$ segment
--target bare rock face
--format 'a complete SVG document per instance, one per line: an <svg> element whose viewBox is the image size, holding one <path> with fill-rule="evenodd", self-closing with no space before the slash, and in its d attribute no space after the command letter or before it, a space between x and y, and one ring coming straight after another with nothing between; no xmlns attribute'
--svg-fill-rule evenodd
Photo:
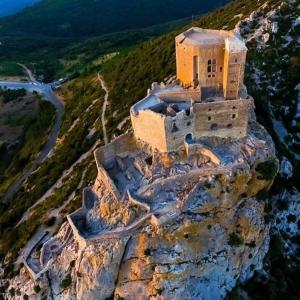
<svg viewBox="0 0 300 300"><path fill-rule="evenodd" d="M136 153L125 155L118 165L131 162L130 168L135 165L140 166L130 173L139 175L140 185L134 192L126 194L119 200L108 190L98 177L94 185L87 194L85 224L80 230L86 230L80 242L77 235L68 223L64 224L58 233L44 250L44 261L48 261L47 254L56 243L61 245L47 271L34 282L23 269L10 283L10 287L17 288L21 298L25 294L34 299L193 299L215 300L224 298L237 282L243 282L252 276L254 271L262 268L262 261L269 248L269 225L266 221L266 204L264 195L271 185L278 168L273 141L263 128L256 123L252 123L246 140L231 142L227 144L209 145L221 159L221 165L217 166L205 160L199 165L197 160L184 161L174 155L175 162L166 167L158 157L154 157L152 165L146 168L140 157ZM36 284L41 288L42 292L36 293Z"/></svg>
<svg viewBox="0 0 300 300"><path fill-rule="evenodd" d="M249 278L255 269L261 268L262 260L268 249L269 238L268 236L269 226L264 223L264 203L253 197L244 199L239 196L250 188L261 187L249 173L247 177L242 174L228 179L232 183L215 181L214 186L206 189L207 197L201 197L203 203L198 202L198 212L195 208L194 203L181 214L175 217L157 230L149 233L145 232L138 233L128 242L119 273L118 281L115 292L115 298L133 299L133 291L143 299L196 299L222 299L230 289L234 287L237 280L243 281ZM221 192L225 186L233 189L232 196ZM252 180L251 187L247 185Z"/></svg>

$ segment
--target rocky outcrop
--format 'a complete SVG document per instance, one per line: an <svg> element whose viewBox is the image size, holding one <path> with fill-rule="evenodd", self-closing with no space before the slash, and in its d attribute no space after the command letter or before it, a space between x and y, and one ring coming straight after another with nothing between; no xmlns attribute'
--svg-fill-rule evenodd
<svg viewBox="0 0 300 300"><path fill-rule="evenodd" d="M83 227L78 228L86 242L83 247L74 234L66 243L63 239L71 229L67 223L60 230L54 240L64 243L55 254L52 250L53 263L35 284L23 269L10 283L10 287L18 288L21 296L25 294L37 298L70 299L222 299L238 283L250 278L255 270L260 269L269 244L269 226L265 220L265 201L261 194L269 188L278 167L273 142L262 126L253 121L249 128L249 134L246 140L221 144L216 141L205 142L221 159L221 166L216 166L206 159L181 162L164 166L158 157L154 157L151 166L144 166L140 155L134 154L135 160L128 154L121 157L118 162L129 177L133 174L126 164L129 162L138 167L140 173L144 173L145 181L141 180L140 185L134 192L124 193L119 201L101 182L101 177L97 178L94 187L87 192L84 201L87 212ZM37 295L36 290L37 284L42 289ZM51 250L51 242L46 248ZM47 263L47 256L42 262Z"/></svg>

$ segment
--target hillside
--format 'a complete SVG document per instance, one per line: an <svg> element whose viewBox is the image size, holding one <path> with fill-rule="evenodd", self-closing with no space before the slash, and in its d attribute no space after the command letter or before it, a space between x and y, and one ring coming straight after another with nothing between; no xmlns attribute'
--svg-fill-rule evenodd
<svg viewBox="0 0 300 300"><path fill-rule="evenodd" d="M113 57L97 65L90 64L79 77L71 82L60 92L66 103L66 114L60 139L53 154L45 163L28 181L26 186L16 194L14 202L2 208L0 218L1 230L1 248L2 256L8 255L11 261L15 260L19 252L38 229L55 232L62 221L66 213L72 211L80 205L82 188L95 180L96 172L91 153L96 141L103 138L100 116L104 95L97 77L98 70L102 73L110 89L109 103L107 116L108 122L107 127L110 138L125 131L128 125L120 126L128 116L129 107L146 94L147 89L153 81L163 81L175 74L174 37L178 33L192 24L163 35ZM296 245L299 240L299 219L297 215L299 207L299 195L297 190L299 181L299 153L297 149L297 140L299 136L299 119L295 118L297 99L297 91L299 68L299 24L297 20L300 7L287 1L271 0L264 6L265 1L234 1L234 2L195 21L194 25L207 28L232 29L237 28L247 40L249 51L246 83L250 94L254 96L259 121L265 125L275 141L282 169L287 165L292 167L293 172L281 172L277 179L271 196L261 195L266 204L266 218L271 221L272 229L271 249L266 260L265 273L259 274L245 286L253 299L282 299L292 294L296 300L299 293L296 280L299 269L299 249ZM41 199L26 220L15 226L31 206ZM5 276L14 274L10 263L5 266ZM269 26L277 21L279 30L273 34ZM51 219L58 209L59 215ZM285 250L295 249L287 255ZM232 297L237 297L238 292L234 291ZM43 198L46 191L51 191ZM257 285L263 288L257 290Z"/></svg>
<svg viewBox="0 0 300 300"><path fill-rule="evenodd" d="M13 1L7 0L3 0L1 1L0 12L0 17L11 15L16 13L27 7L32 5L40 1L41 0L18 0L11 2Z"/></svg>
<svg viewBox="0 0 300 300"><path fill-rule="evenodd" d="M33 34L45 37L89 37L126 30L149 27L153 25L164 23L174 20L200 14L223 4L227 1L225 0L213 0L208 3L201 3L196 0L192 0L188 2L181 0L167 0L162 2L158 0L134 0L130 1L114 0L54 0L44 0L43 2L25 11L17 16L0 20L1 28L1 34L6 34L10 32L18 33L29 37Z"/></svg>
<svg viewBox="0 0 300 300"><path fill-rule="evenodd" d="M208 3L202 3L197 0L190 1L187 3L182 0L173 1L169 0L165 1L135 0L129 2L120 0L75 0L46 0L14 16L0 19L0 32L1 38L0 57L1 61L0 68L0 75L10 76L22 74L22 70L15 63L22 62L32 68L40 79L49 82L66 75L73 76L81 72L83 68L100 54L107 53L120 50L181 26L191 20L192 16L203 13L230 1L228 0L213 0Z"/></svg>

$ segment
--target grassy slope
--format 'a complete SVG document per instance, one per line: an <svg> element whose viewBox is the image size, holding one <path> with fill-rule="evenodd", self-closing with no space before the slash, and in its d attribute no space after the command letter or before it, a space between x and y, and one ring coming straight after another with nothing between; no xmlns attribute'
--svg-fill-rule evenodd
<svg viewBox="0 0 300 300"><path fill-rule="evenodd" d="M38 110L36 114L26 116L22 116L22 119L18 119L18 115L14 116L14 122L16 122L23 127L22 134L18 139L19 143L14 147L10 147L10 150L6 149L6 145L1 145L0 154L0 200L4 192L14 179L15 180L16 176L20 174L29 162L35 158L45 143L55 116L55 110L52 105L47 102L41 100L39 95L33 95L38 103ZM12 101L19 101L18 98Z"/></svg>

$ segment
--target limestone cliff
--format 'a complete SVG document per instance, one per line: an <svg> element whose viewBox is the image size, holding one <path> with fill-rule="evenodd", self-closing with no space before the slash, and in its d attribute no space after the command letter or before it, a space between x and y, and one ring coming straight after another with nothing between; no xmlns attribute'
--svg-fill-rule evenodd
<svg viewBox="0 0 300 300"><path fill-rule="evenodd" d="M70 225L66 222L55 237L42 248L41 262L48 267L35 282L28 277L28 273L23 267L19 275L10 282L10 288L14 287L19 289L20 299L25 293L32 299L48 298L59 299L221 299L239 282L250 278L255 270L260 269L269 244L269 226L266 220L265 203L261 194L269 188L277 169L277 163L273 142L265 130L252 119L250 125L247 139L223 144L210 140L210 146L221 157L222 165L217 166L204 156L200 159L173 157L178 163L174 165L170 156L167 164L164 157L154 157L151 166L141 163L140 157L133 158L130 153L118 157L118 165L129 172L133 166L143 172L145 181L148 185L143 185L134 193L124 193L120 201L116 200L111 190L107 189L99 175L85 202L86 215L85 223L79 226L78 236L71 230ZM156 179L157 174L164 174Z"/></svg>

